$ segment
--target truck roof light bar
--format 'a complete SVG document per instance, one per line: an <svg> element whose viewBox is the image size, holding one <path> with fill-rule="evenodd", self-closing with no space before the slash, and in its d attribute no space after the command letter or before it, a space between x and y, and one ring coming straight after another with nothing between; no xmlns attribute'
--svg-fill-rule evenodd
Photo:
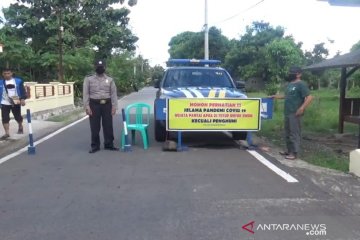
<svg viewBox="0 0 360 240"><path fill-rule="evenodd" d="M219 60L214 60L196 59L170 59L167 61L167 65L168 67L175 66L217 66L222 62Z"/></svg>

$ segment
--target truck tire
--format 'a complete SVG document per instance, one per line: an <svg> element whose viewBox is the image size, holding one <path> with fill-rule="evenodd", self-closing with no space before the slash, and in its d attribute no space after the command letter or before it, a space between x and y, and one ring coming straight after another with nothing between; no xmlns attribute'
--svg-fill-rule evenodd
<svg viewBox="0 0 360 240"><path fill-rule="evenodd" d="M233 140L246 140L247 136L247 132L232 132L232 136Z"/></svg>
<svg viewBox="0 0 360 240"><path fill-rule="evenodd" d="M155 120L155 140L159 142L164 142L166 139L166 134L167 134L165 126L163 125L161 120Z"/></svg>

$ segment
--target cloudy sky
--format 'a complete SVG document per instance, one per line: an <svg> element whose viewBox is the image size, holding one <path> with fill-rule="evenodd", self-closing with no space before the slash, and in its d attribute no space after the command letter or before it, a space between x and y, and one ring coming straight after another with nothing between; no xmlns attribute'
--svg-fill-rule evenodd
<svg viewBox="0 0 360 240"><path fill-rule="evenodd" d="M360 40L360 28L358 24L360 20L360 7L345 7L331 6L326 2L314 0L208 0L208 19L209 27L214 26L221 29L223 34L229 38L239 39L244 32L247 25L254 21L267 21L273 26L281 26L285 28L287 35L292 35L296 41L304 43L303 50L311 50L315 43L325 42L330 54L334 55L338 50L344 53L348 52L352 45ZM205 22L205 0L138 0L138 4L131 9L130 22L132 30L140 39L137 43L137 51L150 61L151 65L162 64L168 59L168 43L173 36L185 31L201 31ZM8 6L12 0L1 0L0 7Z"/></svg>

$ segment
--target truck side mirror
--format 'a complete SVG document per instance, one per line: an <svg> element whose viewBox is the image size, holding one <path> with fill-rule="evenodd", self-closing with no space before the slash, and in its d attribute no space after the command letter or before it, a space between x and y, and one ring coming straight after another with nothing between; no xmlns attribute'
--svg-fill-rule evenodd
<svg viewBox="0 0 360 240"><path fill-rule="evenodd" d="M160 80L159 79L155 79L154 82L154 88L160 88Z"/></svg>
<svg viewBox="0 0 360 240"><path fill-rule="evenodd" d="M236 88L241 90L244 91L245 91L245 82L243 81L236 81L235 84L236 84Z"/></svg>

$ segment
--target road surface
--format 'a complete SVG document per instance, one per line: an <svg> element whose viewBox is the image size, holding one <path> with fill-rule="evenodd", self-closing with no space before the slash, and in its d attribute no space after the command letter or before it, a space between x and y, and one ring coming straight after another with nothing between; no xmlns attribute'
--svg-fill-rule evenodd
<svg viewBox="0 0 360 240"><path fill-rule="evenodd" d="M221 133L201 134L185 134L184 141L189 147L188 151L178 152L163 152L161 144L154 141L152 126L150 130L150 148L144 151L139 137L131 152L118 152L102 150L94 154L89 154L90 138L88 119L85 119L36 146L36 155L20 154L0 164L0 240L7 240L165 240L221 240L263 239L267 240L286 239L360 239L359 198L342 200L342 196L336 195L330 190L334 185L323 188L314 183L313 175L307 169L288 166L264 153L242 149L225 134ZM120 100L121 108L131 103L141 101L153 104L155 92L154 88L144 88L140 92L131 94ZM116 137L115 142L119 146L121 127L121 119L118 114L114 120ZM358 181L346 175L345 180Z"/></svg>

